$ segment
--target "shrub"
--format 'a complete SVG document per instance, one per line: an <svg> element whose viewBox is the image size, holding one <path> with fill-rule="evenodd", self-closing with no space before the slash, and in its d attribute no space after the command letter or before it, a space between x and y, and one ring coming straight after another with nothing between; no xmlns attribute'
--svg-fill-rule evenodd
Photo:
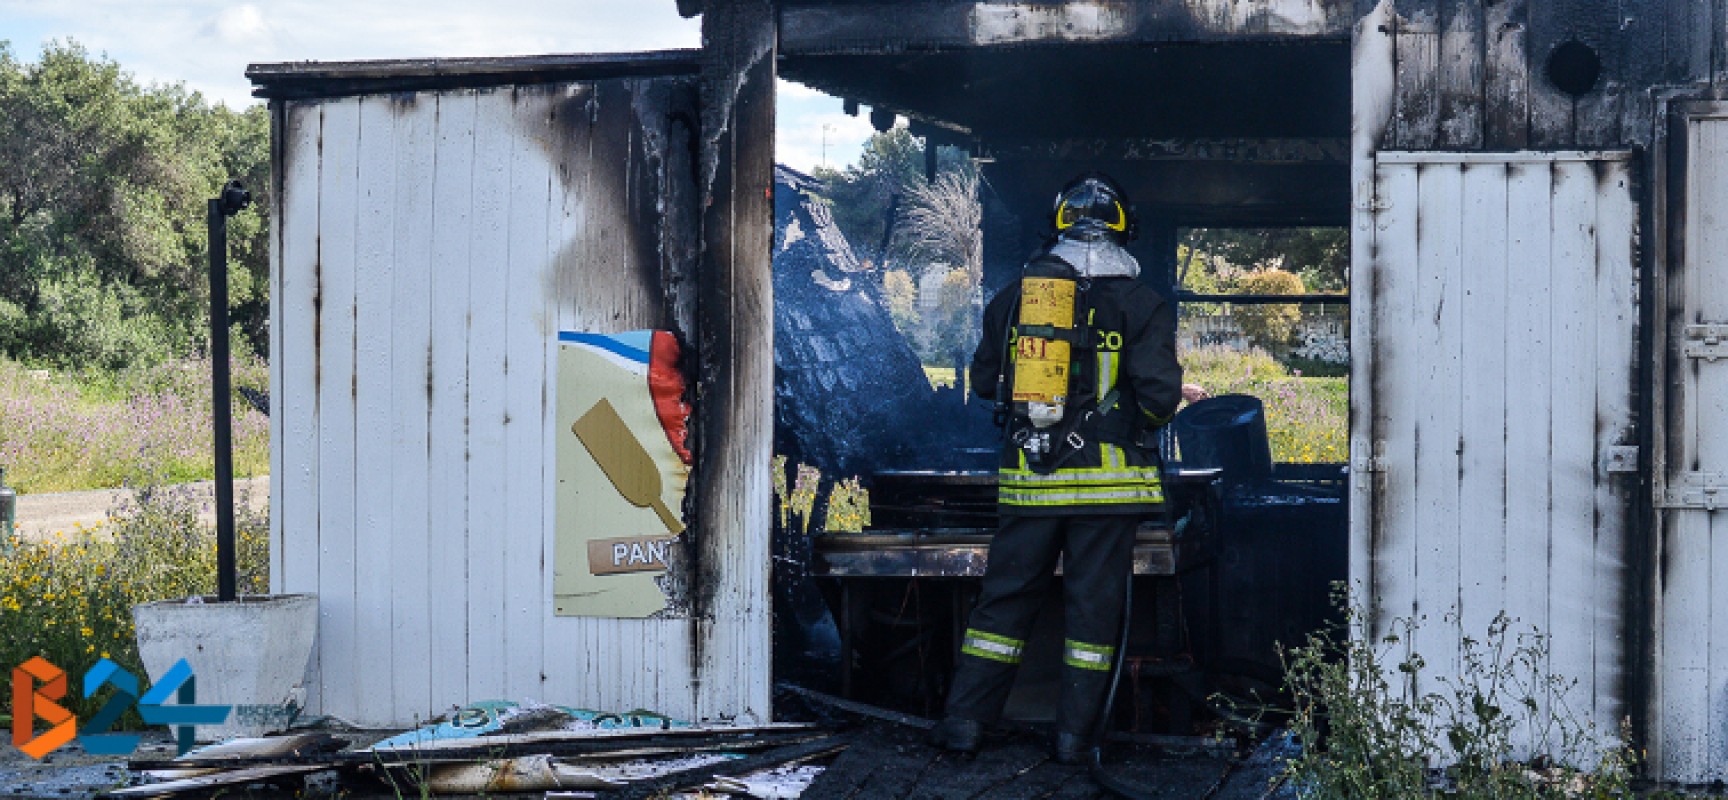
<svg viewBox="0 0 1728 800"><path fill-rule="evenodd" d="M1290 340L1301 317L1300 308L1294 304L1239 305L1233 312L1246 335L1259 346L1271 348L1279 346ZM1302 294L1305 290L1301 278L1289 272L1273 268L1249 273L1236 282L1236 292L1247 294L1284 295Z"/></svg>
<svg viewBox="0 0 1728 800"><path fill-rule="evenodd" d="M1460 641L1460 674L1452 677L1425 675L1426 661L1410 648L1413 620L1395 620L1388 635L1370 639L1361 610L1347 609L1349 635L1321 632L1284 654L1285 687L1291 701L1291 735L1301 746L1300 754L1286 763L1285 774L1301 797L1325 800L1444 797L1466 799L1614 798L1627 796L1632 753L1610 736L1571 716L1564 701L1577 682L1546 671L1548 639L1535 630L1516 634L1504 613L1496 617L1480 641L1467 636ZM1604 754L1593 775L1584 772L1584 763L1598 753ZM1430 770L1432 760L1449 764L1443 770Z"/></svg>
<svg viewBox="0 0 1728 800"><path fill-rule="evenodd" d="M60 533L37 541L13 537L11 547L0 553L0 663L15 665L37 655L48 659L77 680L100 658L108 657L140 676L145 674L137 653L130 607L140 603L215 593L215 530L199 521L201 502L188 486L150 486L138 489L111 511L107 523ZM237 588L242 594L268 591L268 511L253 512L243 496L237 499L236 534ZM101 704L95 700L74 703L79 717L85 717ZM0 686L9 686L10 670L0 672Z"/></svg>

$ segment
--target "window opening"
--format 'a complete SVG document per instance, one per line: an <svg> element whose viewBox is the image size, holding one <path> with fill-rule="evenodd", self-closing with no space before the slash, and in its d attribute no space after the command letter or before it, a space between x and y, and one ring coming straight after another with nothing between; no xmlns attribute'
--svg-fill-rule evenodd
<svg viewBox="0 0 1728 800"><path fill-rule="evenodd" d="M1187 380L1213 396L1244 393L1261 399L1274 462L1281 464L1341 464L1347 461L1349 344L1348 229L1338 227L1239 228L1210 227L1179 230L1175 282L1179 313L1178 345Z"/></svg>

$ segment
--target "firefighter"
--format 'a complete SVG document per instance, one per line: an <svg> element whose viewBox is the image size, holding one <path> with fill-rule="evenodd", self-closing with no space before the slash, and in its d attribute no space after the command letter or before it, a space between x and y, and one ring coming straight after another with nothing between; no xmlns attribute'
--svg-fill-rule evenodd
<svg viewBox="0 0 1728 800"><path fill-rule="evenodd" d="M1054 240L1024 266L1021 279L998 293L985 309L982 338L970 368L971 383L981 397L995 401L1007 434L999 470L1000 529L992 541L980 598L972 611L942 722L931 732L934 744L953 751L976 752L984 727L998 720L1032 623L1060 556L1064 563L1065 635L1055 748L1056 760L1074 764L1088 758L1112 668L1137 526L1163 502L1152 433L1170 420L1183 395L1182 371L1175 354L1175 314L1161 296L1136 278L1141 268L1123 247L1136 233L1131 207L1121 188L1106 175L1088 172L1061 190L1053 205Z"/></svg>

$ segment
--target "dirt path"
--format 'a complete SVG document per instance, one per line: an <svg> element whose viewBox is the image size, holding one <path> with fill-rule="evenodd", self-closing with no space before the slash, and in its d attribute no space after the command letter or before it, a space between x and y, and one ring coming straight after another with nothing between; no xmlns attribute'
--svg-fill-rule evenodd
<svg viewBox="0 0 1728 800"><path fill-rule="evenodd" d="M130 490L95 490L88 491L18 496L17 519L25 539L36 539L60 531L71 532L81 525L88 528L105 520L108 513ZM247 498L252 508L261 508L268 504L270 479L266 477L236 480L234 486L236 499ZM206 524L214 525L213 496L213 482L205 481L191 484L206 509L201 515Z"/></svg>

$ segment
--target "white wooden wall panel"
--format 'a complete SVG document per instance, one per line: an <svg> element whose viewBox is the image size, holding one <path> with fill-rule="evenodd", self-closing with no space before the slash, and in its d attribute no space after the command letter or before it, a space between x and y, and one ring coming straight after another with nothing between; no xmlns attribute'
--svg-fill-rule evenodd
<svg viewBox="0 0 1728 800"><path fill-rule="evenodd" d="M392 369L395 247L396 117L386 102L359 103L357 224L354 305L354 391L356 442L361 431L377 432L377 444L355 449L355 558L356 569L353 667L342 672L355 689L356 715L363 720L385 718L394 700L390 674L367 666L393 662L395 569L392 482L394 449L389 438L395 406Z"/></svg>
<svg viewBox="0 0 1728 800"><path fill-rule="evenodd" d="M1463 235L1459 276L1460 307L1476 311L1459 332L1459 364L1466 367L1476 379L1459 382L1460 437L1470 445L1459 455L1459 557L1458 628L1464 631L1486 631L1496 615L1507 606L1505 580L1495 571L1470 569L1477 561L1504 559L1506 546L1505 521L1508 494L1506 475L1508 399L1515 403L1520 399L1509 389L1508 354L1508 291L1513 263L1508 260L1507 207L1510 181L1502 165L1469 165L1463 170L1461 224Z"/></svg>
<svg viewBox="0 0 1728 800"><path fill-rule="evenodd" d="M467 533L468 518L468 329L472 310L469 302L474 202L473 172L476 99L472 92L451 92L435 97L434 110L438 134L434 173L431 281L430 415L428 422L430 519L428 524L431 658L429 675L434 714L476 698L468 696L468 594L478 590L468 574L473 541Z"/></svg>
<svg viewBox="0 0 1728 800"><path fill-rule="evenodd" d="M504 652L506 659L505 694L512 697L546 697L543 673L544 656L541 614L551 586L539 580L543 564L550 562L551 547L544 489L552 478L548 447L553 440L545 423L551 398L551 385L546 381L548 353L555 352L542 332L548 325L546 299L551 295L541 285L544 265L550 261L549 247L557 240L549 235L552 174L543 166L552 147L549 109L539 103L516 102L511 121L519 135L512 140L510 250L504 276L510 317L506 321L505 431L503 568L505 576Z"/></svg>
<svg viewBox="0 0 1728 800"><path fill-rule="evenodd" d="M390 354L390 426L391 476L389 525L371 534L386 537L393 562L391 575L392 631L389 663L431 663L431 598L430 553L429 429L430 413L434 197L438 135L436 114L422 112L396 115L394 163L396 169L395 200L391 205L395 260L392 264ZM391 677L391 716L420 715L435 709L429 681ZM433 106L431 97L417 102ZM373 99L367 105L384 105Z"/></svg>
<svg viewBox="0 0 1728 800"><path fill-rule="evenodd" d="M1695 783L1728 780L1728 592L1721 577L1728 574L1728 518L1720 511L1694 507L1667 507L1661 515L1661 551L1657 560L1660 622L1657 649L1658 712L1653 755L1664 778ZM1670 506L1662 491L1681 489L1686 473L1716 474L1706 480L1717 485L1728 483L1728 425L1724 423L1728 394L1728 361L1686 357L1684 348L1704 342L1684 335L1686 325L1728 324L1728 110L1718 105L1687 118L1684 217L1681 281L1668 287L1673 318L1668 326L1671 373L1666 425L1677 429L1673 448L1662 454L1666 465L1657 501Z"/></svg>
<svg viewBox="0 0 1728 800"><path fill-rule="evenodd" d="M739 545L721 569L741 573L760 563L762 575L731 574L700 633L689 619L612 620L552 615L554 336L559 328L614 331L663 325L660 253L633 245L618 227L631 216L645 142L630 115L644 84L613 82L283 102L277 112L282 161L273 321L274 417L273 578L276 590L320 594L320 633L310 681L309 709L367 725L409 725L465 702L501 697L616 709L650 707L685 718L743 715L765 719L769 649L764 544L742 531L716 531ZM709 642L697 677L697 635Z"/></svg>
<svg viewBox="0 0 1728 800"><path fill-rule="evenodd" d="M318 226L321 201L320 183L323 107L315 103L292 105L282 116L280 216L276 222L279 274L273 277L279 286L278 313L272 315L272 344L280 353L273 363L273 402L282 434L272 438L273 477L272 481L273 557L281 566L272 573L272 591L284 593L319 592L319 529L318 506L319 459L317 374L318 296L321 239ZM307 679L309 710L320 711L315 691L319 677L319 658L312 658ZM320 629L317 646L323 648L325 633Z"/></svg>
<svg viewBox="0 0 1728 800"><path fill-rule="evenodd" d="M1506 588L1504 612L1524 626L1549 631L1548 596L1551 583L1547 563L1550 546L1551 428L1547 423L1547 402L1551 395L1552 332L1550 304L1528 302L1546 293L1552 260L1549 204L1527 202L1528 198L1549 196L1552 188L1551 165L1538 161L1508 165L1505 237L1506 264L1520 268L1507 271L1508 308L1518 312L1508 317L1506 347L1509 379L1505 426L1505 498L1504 519L1494 533L1505 538L1505 563L1528 566L1522 571L1505 570L1501 577Z"/></svg>
<svg viewBox="0 0 1728 800"><path fill-rule="evenodd" d="M505 410L506 371L505 330L508 323L507 286L510 250L510 169L518 133L514 126L514 94L507 88L480 92L475 99L476 125L474 139L473 206L468 277L470 312L464 324L451 326L461 331L468 347L469 403L465 421L468 507L468 698L503 697L505 688L504 601L507 578L504 569L505 544L515 532L505 528Z"/></svg>
<svg viewBox="0 0 1728 800"><path fill-rule="evenodd" d="M1384 634L1397 618L1416 620L1413 644L1434 678L1459 674L1461 638L1482 639L1493 616L1503 611L1517 621L1514 630L1537 629L1550 637L1550 669L1580 682L1563 700L1573 713L1612 734L1621 715L1623 554L1632 483L1605 470L1610 447L1633 443L1631 405L1635 335L1634 236L1637 220L1624 153L1471 154L1383 152L1377 155L1372 257L1355 263L1354 285L1367 288L1372 309L1369 437L1357 441L1379 453L1372 480L1353 483L1369 518L1351 520L1358 547L1369 552L1368 588L1377 607L1373 631Z"/></svg>
<svg viewBox="0 0 1728 800"><path fill-rule="evenodd" d="M358 645L355 628L357 595L355 553L356 535L356 439L355 288L359 231L359 104L337 102L324 105L322 156L318 309L316 347L318 360L313 389L317 394L319 407L319 502L317 507L319 540L320 672L319 693L327 709L359 709L354 672Z"/></svg>

